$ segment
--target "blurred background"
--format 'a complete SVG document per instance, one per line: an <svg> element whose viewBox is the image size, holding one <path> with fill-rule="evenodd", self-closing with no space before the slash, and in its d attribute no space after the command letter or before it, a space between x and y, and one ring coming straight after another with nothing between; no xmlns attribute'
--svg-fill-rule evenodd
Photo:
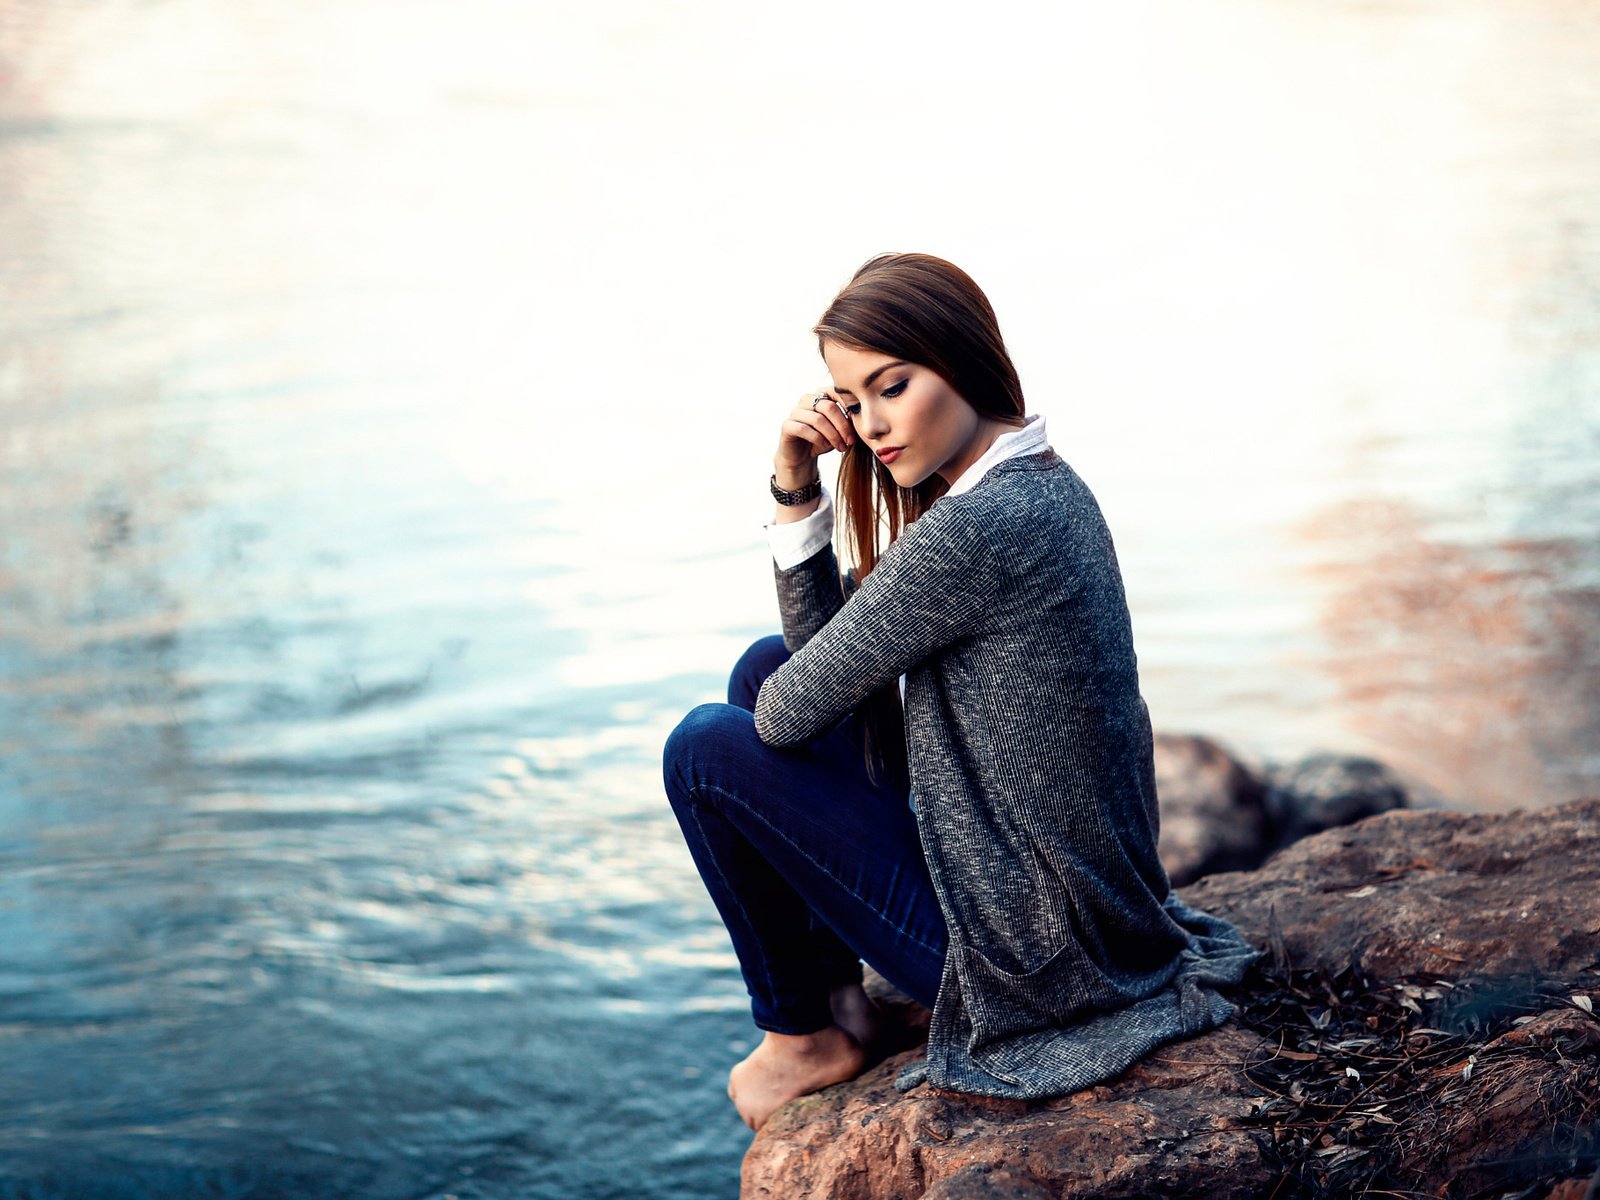
<svg viewBox="0 0 1600 1200"><path fill-rule="evenodd" d="M733 1197L747 1135L722 1091L752 1033L736 964L660 794L659 746L684 710L719 695L734 657L777 623L762 527L777 420L826 377L807 329L859 262L882 249L926 249L964 265L994 300L1031 403L1107 511L1127 581L1145 691L1158 730L1209 733L1258 762L1329 750L1378 756L1418 787L1473 809L1547 805L1600 789L1600 15L1588 0L1137 0L1119 5L754 4L472 0L7 0L0 27L0 1196Z"/></svg>

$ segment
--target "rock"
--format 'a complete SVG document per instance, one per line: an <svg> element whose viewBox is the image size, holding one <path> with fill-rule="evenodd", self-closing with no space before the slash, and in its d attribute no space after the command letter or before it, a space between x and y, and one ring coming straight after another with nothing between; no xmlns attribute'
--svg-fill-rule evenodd
<svg viewBox="0 0 1600 1200"><path fill-rule="evenodd" d="M1005 1170L995 1170L985 1167L973 1167L958 1173L936 1184L924 1194L924 1200L1051 1200L1050 1194L1025 1175Z"/></svg>
<svg viewBox="0 0 1600 1200"><path fill-rule="evenodd" d="M1232 1028L1158 1052L1112 1086L1038 1104L986 1099L920 1088L901 1094L892 1087L896 1071L920 1051L896 1055L854 1081L790 1103L773 1115L746 1153L741 1199L885 1200L890 1197L977 1200L1031 1184L1039 1196L1139 1197L1178 1192L1222 1198L1264 1195L1273 1177L1250 1132L1236 1122L1259 1093L1238 1071L1216 1067L1218 1061L1240 1062L1260 1038Z"/></svg>
<svg viewBox="0 0 1600 1200"><path fill-rule="evenodd" d="M1537 812L1472 815L1440 811L1397 811L1305 839L1257 871L1213 875L1184 892L1190 902L1233 919L1251 936L1303 970L1343 971L1362 986L1415 978L1517 977L1536 1002L1516 1026L1502 1010L1469 1056L1460 1039L1441 1035L1405 1090L1421 1108L1376 1105L1371 1120L1341 1101L1339 1138L1389 1138L1382 1146L1415 1146L1399 1165L1418 1192L1441 1195L1452 1179L1472 1180L1476 1195L1515 1163L1528 1181L1553 1183L1593 1164L1593 1135L1560 1123L1592 1108L1600 1077L1600 1022L1568 993L1597 1006L1600 987L1600 798ZM1305 1123L1274 1129L1261 1115L1272 1097L1247 1074L1266 1062L1294 1070L1325 1069L1338 1047L1285 1054L1283 1042L1237 1023L1160 1049L1116 1079L1070 1096L1032 1103L991 1100L921 1088L895 1093L893 1076L918 1050L899 1053L850 1082L780 1108L752 1143L743 1167L743 1198L1036 1200L1040 1197L1202 1195L1220 1200L1313 1194L1286 1184L1284 1155ZM1307 1172L1344 1162L1346 1173L1363 1169L1364 1144L1310 1142L1300 1162ZM1375 1097L1384 1072L1353 1037L1340 1060L1362 1063L1348 1095ZM1394 983L1393 996L1477 995L1470 986L1424 989ZM1342 1065L1321 1077L1346 1085ZM1587 1161L1569 1147L1590 1145ZM1366 974L1351 975L1352 956Z"/></svg>
<svg viewBox="0 0 1600 1200"><path fill-rule="evenodd" d="M1273 852L1311 834L1350 823L1378 813L1408 806L1407 789L1389 768L1370 758L1330 754L1315 754L1291 764L1268 764L1257 774L1217 742L1202 736L1159 733L1154 738L1154 769L1161 810L1160 855L1174 886L1183 887L1209 874L1258 867Z"/></svg>
<svg viewBox="0 0 1600 1200"><path fill-rule="evenodd" d="M1600 1170L1595 1175L1581 1178L1575 1178L1563 1181L1551 1190L1546 1200L1600 1200Z"/></svg>
<svg viewBox="0 0 1600 1200"><path fill-rule="evenodd" d="M1552 980L1594 980L1586 973L1600 962L1600 800L1587 800L1540 811L1477 815L1445 811L1395 811L1300 841L1257 871L1207 877L1183 893L1189 902L1234 922L1257 946L1272 948L1274 921L1289 959L1296 966L1322 965L1337 970L1355 957L1374 975L1390 979L1428 971L1452 978L1530 975Z"/></svg>
<svg viewBox="0 0 1600 1200"><path fill-rule="evenodd" d="M1441 1089L1428 1126L1426 1143L1417 1149L1437 1179L1447 1180L1463 1195L1492 1194L1493 1185L1520 1181L1516 1170L1507 1175L1500 1155L1485 1152L1491 1146L1522 1152L1536 1172L1546 1133L1551 1132L1550 1100L1578 1087L1592 1089L1600 1035L1600 1021L1574 1009L1557 1009L1534 1015L1529 1023L1492 1040L1471 1055L1477 1069L1466 1079L1466 1062L1447 1063L1440 1072L1452 1081ZM1544 1050L1549 1053L1519 1053L1525 1048Z"/></svg>
<svg viewBox="0 0 1600 1200"><path fill-rule="evenodd" d="M1159 854L1174 886L1184 886L1212 872L1251 868L1262 862L1277 840L1266 806L1268 791L1266 785L1216 742L1198 735L1156 734L1154 741L1155 780L1161 813Z"/></svg>
<svg viewBox="0 0 1600 1200"><path fill-rule="evenodd" d="M1318 753L1290 765L1269 765L1264 772L1270 818L1277 846L1285 846L1311 834L1350 824L1372 815L1408 806L1407 790L1395 774L1378 761L1369 758Z"/></svg>

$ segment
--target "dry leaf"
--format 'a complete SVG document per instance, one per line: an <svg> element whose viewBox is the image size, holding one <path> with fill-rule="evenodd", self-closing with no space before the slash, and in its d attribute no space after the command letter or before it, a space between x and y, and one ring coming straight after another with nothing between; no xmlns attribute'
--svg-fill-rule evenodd
<svg viewBox="0 0 1600 1200"><path fill-rule="evenodd" d="M1315 1053L1301 1052L1284 1049L1279 1049L1276 1053L1276 1057L1280 1057L1289 1059L1293 1061L1308 1062L1317 1060L1319 1055Z"/></svg>

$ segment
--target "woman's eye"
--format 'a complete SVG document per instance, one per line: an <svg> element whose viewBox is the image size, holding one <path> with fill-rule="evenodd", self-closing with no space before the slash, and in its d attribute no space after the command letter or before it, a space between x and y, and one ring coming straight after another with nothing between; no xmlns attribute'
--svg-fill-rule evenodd
<svg viewBox="0 0 1600 1200"><path fill-rule="evenodd" d="M902 380L884 389L881 394L885 398L892 398L901 394L907 385L908 380Z"/></svg>
<svg viewBox="0 0 1600 1200"><path fill-rule="evenodd" d="M846 414L852 417L859 415L861 408L860 402L855 403L847 406L843 406Z"/></svg>

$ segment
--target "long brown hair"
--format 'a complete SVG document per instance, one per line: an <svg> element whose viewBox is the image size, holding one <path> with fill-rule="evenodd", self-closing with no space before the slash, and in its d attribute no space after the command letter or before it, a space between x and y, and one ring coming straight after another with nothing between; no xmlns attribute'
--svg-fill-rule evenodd
<svg viewBox="0 0 1600 1200"><path fill-rule="evenodd" d="M1020 426L1026 411L1018 375L1004 344L993 308L977 284L955 264L924 253L892 253L877 256L864 263L830 304L814 328L820 352L827 342L895 357L932 369L981 416ZM858 582L876 566L883 550L947 491L948 483L935 473L913 488L899 488L885 464L859 439L843 453L838 482L840 521ZM906 753L898 687L892 684L877 691L858 711L869 773L880 779L884 768L906 779Z"/></svg>

